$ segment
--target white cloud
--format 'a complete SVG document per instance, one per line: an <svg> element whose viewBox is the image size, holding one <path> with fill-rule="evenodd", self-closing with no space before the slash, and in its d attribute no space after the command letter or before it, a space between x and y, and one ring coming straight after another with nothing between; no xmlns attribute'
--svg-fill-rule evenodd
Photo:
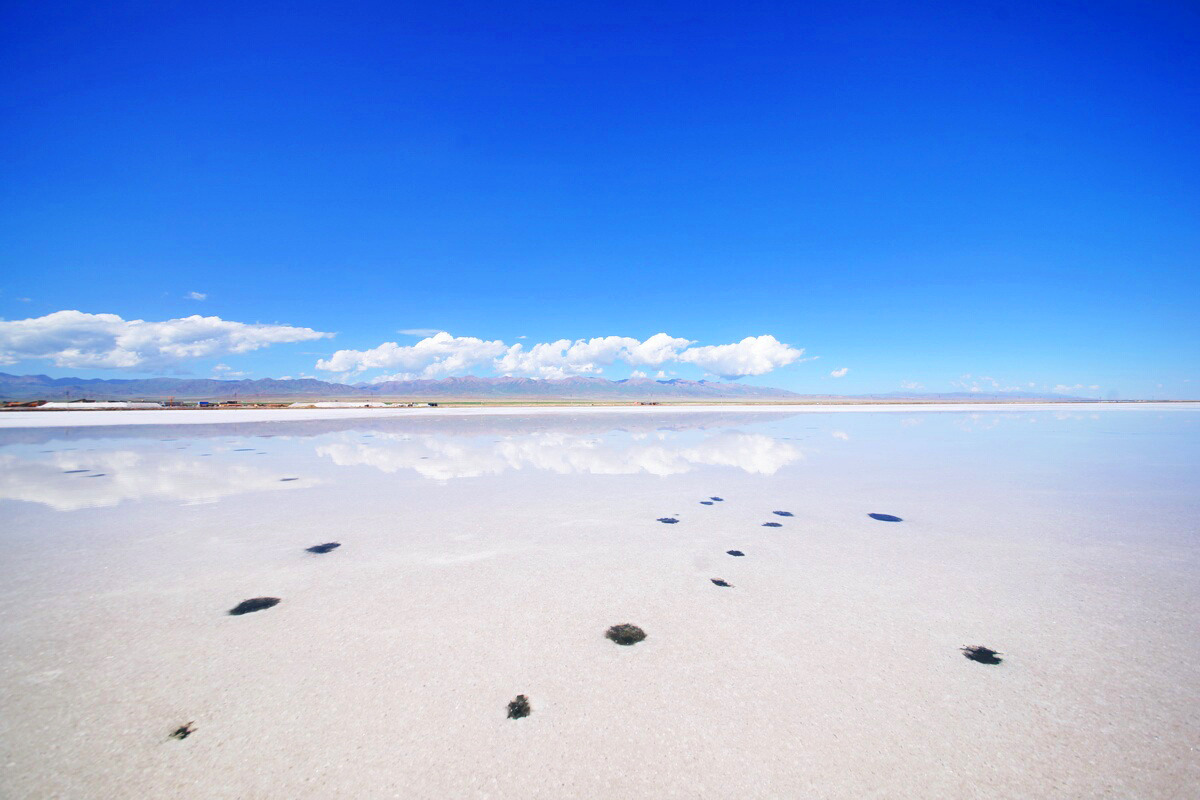
<svg viewBox="0 0 1200 800"><path fill-rule="evenodd" d="M189 291L186 296L189 299L200 301L203 301L207 299L208 295L204 293L193 291Z"/></svg>
<svg viewBox="0 0 1200 800"><path fill-rule="evenodd" d="M412 328L408 329L400 329L397 332L403 335L408 335L426 337L434 335L441 332L441 329L437 328Z"/></svg>
<svg viewBox="0 0 1200 800"><path fill-rule="evenodd" d="M1005 385L1005 383L990 376L973 376L969 374L964 374L957 380L950 382L952 386L971 393L992 392L1006 392L1019 391L1023 388L1018 385Z"/></svg>
<svg viewBox="0 0 1200 800"><path fill-rule="evenodd" d="M831 435L832 437L840 440L847 441L851 438L849 434L844 431L837 430L835 431L831 431Z"/></svg>
<svg viewBox="0 0 1200 800"><path fill-rule="evenodd" d="M351 375L378 368L401 368L402 372L373 380L400 380L418 377L430 378L462 373L469 368L486 365L499 374L551 379L582 375L600 375L605 367L622 362L634 367L660 367L669 363L692 363L712 373L728 377L763 374L799 359L804 351L779 342L772 336L749 337L736 344L697 347L689 340L658 333L642 341L632 337L612 336L573 340L566 339L529 345L519 342L509 345L499 340L487 341L472 337L454 337L444 331L403 348L393 341L368 350L341 350L317 362L317 369Z"/></svg>
<svg viewBox="0 0 1200 800"><path fill-rule="evenodd" d="M390 376L386 379L404 380L414 377L432 378L460 372L469 367L490 361L505 352L506 347L502 341L486 341L473 337L454 337L444 331L424 339L411 346L401 346L394 342L387 342L368 350L339 350L327 359L321 359L315 364L318 370L355 374L374 368L402 368L404 377Z"/></svg>
<svg viewBox="0 0 1200 800"><path fill-rule="evenodd" d="M841 367L843 368L836 369L830 372L830 376L835 378L839 378L843 377L848 373L849 369L848 367Z"/></svg>
<svg viewBox="0 0 1200 800"><path fill-rule="evenodd" d="M923 384L915 381L901 381L900 386L902 389L911 390L921 390L925 388Z"/></svg>
<svg viewBox="0 0 1200 800"><path fill-rule="evenodd" d="M245 377L249 375L249 372L235 370L227 364L217 364L211 370L220 377L225 378Z"/></svg>
<svg viewBox="0 0 1200 800"><path fill-rule="evenodd" d="M753 375L760 375L795 362L800 359L805 351L782 343L770 335L747 337L740 342L731 344L688 348L677 357L682 362L694 364L713 374L732 379Z"/></svg>
<svg viewBox="0 0 1200 800"><path fill-rule="evenodd" d="M613 336L574 340L563 339L553 342L535 344L527 348L521 343L513 344L502 357L496 360L494 367L501 374L555 379L575 375L599 375L605 367L620 361L636 366L657 366L680 359L682 349L692 343L688 340L658 333L642 341L629 337Z"/></svg>
<svg viewBox="0 0 1200 800"><path fill-rule="evenodd" d="M630 375L631 378L647 378L647 373L643 371L639 370L633 370Z"/></svg>
<svg viewBox="0 0 1200 800"><path fill-rule="evenodd" d="M124 319L114 314L91 314L73 310L62 310L42 317L0 322L0 364L11 364L23 360L47 360L59 367L138 370L147 371L175 367L188 360L248 352L274 344L304 341L333 336L313 329L284 325L250 324L197 315L158 322Z"/></svg>

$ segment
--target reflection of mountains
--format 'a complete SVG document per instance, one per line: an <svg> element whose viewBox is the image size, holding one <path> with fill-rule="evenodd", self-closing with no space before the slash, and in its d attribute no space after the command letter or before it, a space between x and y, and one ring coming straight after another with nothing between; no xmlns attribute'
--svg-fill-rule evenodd
<svg viewBox="0 0 1200 800"><path fill-rule="evenodd" d="M409 469L432 479L446 479L498 474L512 470L535 469L563 474L580 473L603 475L653 474L663 476L688 472L702 466L727 466L758 474L771 474L804 456L797 446L765 435L727 430L697 440L673 441L678 435L665 432L609 435L601 437L572 435L561 431L543 432L498 440L418 434L380 434L368 442L347 439L317 446L317 452L340 466L370 466L390 473Z"/></svg>
<svg viewBox="0 0 1200 800"><path fill-rule="evenodd" d="M129 450L97 451L83 453L63 452L22 459L12 455L0 455L0 498L40 503L60 511L69 511L85 508L114 506L124 501L150 499L172 499L193 503L208 502L227 496L256 491L295 489L312 481L280 482L277 472L216 459L200 459L190 455ZM64 474L69 470L89 470L85 473ZM86 477L103 472L103 477Z"/></svg>
<svg viewBox="0 0 1200 800"><path fill-rule="evenodd" d="M400 409L391 417L349 417L345 419L186 424L124 425L109 426L0 429L0 446L12 444L44 444L51 441L81 441L95 439L154 439L169 438L192 439L266 436L311 437L349 431L391 434L436 434L458 436L487 436L522 435L555 432L574 435L600 434L616 430L633 434L738 427L776 422L795 416L796 412L778 411L730 412L669 412L631 409L573 414L569 412L536 415L508 414L467 415L438 414L407 415ZM216 421L226 411L208 411ZM176 412L161 411L165 418ZM53 412L68 415L76 412Z"/></svg>

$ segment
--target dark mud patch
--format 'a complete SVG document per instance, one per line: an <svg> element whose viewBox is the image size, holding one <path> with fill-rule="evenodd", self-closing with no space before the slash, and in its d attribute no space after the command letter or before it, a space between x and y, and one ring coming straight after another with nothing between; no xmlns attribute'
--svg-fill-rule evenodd
<svg viewBox="0 0 1200 800"><path fill-rule="evenodd" d="M328 553L341 546L339 542L329 542L306 548L306 551L310 553L321 554Z"/></svg>
<svg viewBox="0 0 1200 800"><path fill-rule="evenodd" d="M228 612L229 615L242 615L267 609L273 607L281 602L280 598L270 597L261 597L244 600Z"/></svg>
<svg viewBox="0 0 1200 800"><path fill-rule="evenodd" d="M873 519L880 521L891 522L898 522L903 521L902 518L890 514L876 513L871 513L867 515Z"/></svg>
<svg viewBox="0 0 1200 800"><path fill-rule="evenodd" d="M772 514L782 517L792 517L794 516L792 512L782 511L773 511Z"/></svg>
<svg viewBox="0 0 1200 800"><path fill-rule="evenodd" d="M671 517L665 517L656 519L661 523L668 524L675 524L679 522L679 520L675 518Z"/></svg>
<svg viewBox="0 0 1200 800"><path fill-rule="evenodd" d="M619 645L626 646L630 646L644 640L647 635L640 627L627 623L623 623L609 628L606 632L606 637Z"/></svg>
<svg viewBox="0 0 1200 800"><path fill-rule="evenodd" d="M1002 654L985 646L973 645L960 648L964 656L968 659L979 663L991 665L1000 664L1003 659L997 657Z"/></svg>
<svg viewBox="0 0 1200 800"><path fill-rule="evenodd" d="M527 697L524 695L519 695L507 705L507 717L510 719L518 719L526 717L530 715L532 710Z"/></svg>
<svg viewBox="0 0 1200 800"><path fill-rule="evenodd" d="M763 527L782 527L782 524L777 522L767 522L762 524Z"/></svg>
<svg viewBox="0 0 1200 800"><path fill-rule="evenodd" d="M722 579L710 579L713 584L719 587L732 588L732 585Z"/></svg>
<svg viewBox="0 0 1200 800"><path fill-rule="evenodd" d="M731 556L738 557L742 557L746 554L739 550L730 550L725 552Z"/></svg>
<svg viewBox="0 0 1200 800"><path fill-rule="evenodd" d="M195 732L194 724L193 722L189 722L179 727L171 733L169 738L179 739L180 740L185 739L193 733Z"/></svg>

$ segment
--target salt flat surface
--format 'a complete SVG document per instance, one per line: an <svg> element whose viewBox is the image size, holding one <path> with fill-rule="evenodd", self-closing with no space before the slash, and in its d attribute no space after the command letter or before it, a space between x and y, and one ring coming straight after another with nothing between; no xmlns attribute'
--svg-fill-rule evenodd
<svg viewBox="0 0 1200 800"><path fill-rule="evenodd" d="M1200 633L1200 409L1176 405L911 408L601 408L282 412L89 412L0 415L0 709L0 797L402 798L1189 797L1200 782ZM623 648L603 638L608 626L627 621L646 629L646 641ZM968 662L958 647L982 643L1004 653L997 666ZM242 599L279 596L278 606L242 616L227 615ZM531 717L507 720L506 705L520 693L530 697ZM321 556L304 548L334 540L342 546ZM168 735L189 721L195 732L181 741Z"/></svg>
<svg viewBox="0 0 1200 800"><path fill-rule="evenodd" d="M743 414L848 413L988 412L1021 410L1094 413L1100 411L1131 411L1140 409L1171 410L1200 407L1200 403L1077 403L1015 404L930 404L889 404L774 406L653 406L639 407L579 406L434 408L257 409L70 411L9 410L0 413L0 429L37 427L137 425L169 425L348 419L399 418L434 416L529 416L622 413L648 416L726 412L734 409Z"/></svg>

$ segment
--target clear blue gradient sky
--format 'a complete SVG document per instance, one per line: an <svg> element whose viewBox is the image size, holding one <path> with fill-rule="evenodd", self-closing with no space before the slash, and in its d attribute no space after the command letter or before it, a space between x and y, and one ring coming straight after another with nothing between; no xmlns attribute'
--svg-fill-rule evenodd
<svg viewBox="0 0 1200 800"><path fill-rule="evenodd" d="M4 372L114 377L172 374L372 378L421 365L335 373L315 368L335 351L416 345L423 328L512 345L613 336L643 339L660 332L710 346L768 334L805 355L742 381L808 392L956 391L960 386L1073 388L1073 395L1182 398L1200 393L1200 4L1100 2L890 3L382 3L5 2L0 27L0 318L13 323L67 310L158 322L199 314L242 323L279 323L337 335L233 351L220 340L188 353L88 361L64 356L79 333L55 319L8 330ZM700 378L702 362L671 361L647 369ZM131 349L160 347L142 326ZM619 359L600 374L624 378L632 367ZM477 364L459 373L494 374L494 366Z"/></svg>

